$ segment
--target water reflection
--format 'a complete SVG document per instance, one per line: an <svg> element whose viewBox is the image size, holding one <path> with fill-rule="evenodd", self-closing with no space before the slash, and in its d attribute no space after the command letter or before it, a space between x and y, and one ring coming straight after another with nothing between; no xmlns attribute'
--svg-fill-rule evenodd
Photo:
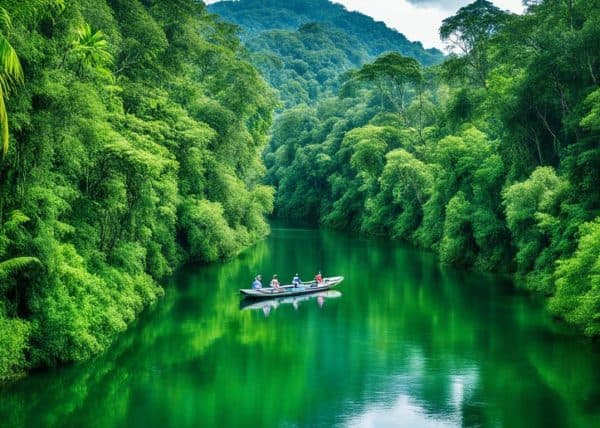
<svg viewBox="0 0 600 428"><path fill-rule="evenodd" d="M385 242L370 241L319 230L275 229L271 238L225 264L206 267L189 266L181 271L167 288L165 298L149 311L104 354L83 364L36 374L15 384L0 387L0 427L198 427L342 427L397 426L592 427L600 420L600 353L597 347L558 329L535 298L514 292L509 281L490 276L439 268L435 256ZM296 297L308 300L275 301L260 307L240 309L239 291L258 272L297 272L303 268L309 273L321 267L324 273L342 274L346 277L340 288L344 298L321 295ZM307 398L315 398L318 406L307 405Z"/></svg>
<svg viewBox="0 0 600 428"><path fill-rule="evenodd" d="M256 310L261 311L268 317L272 310L276 309L283 305L291 305L296 312L300 307L300 305L313 300L317 302L318 306L322 308L327 299L332 299L342 297L342 292L335 290L327 290L327 291L288 297L281 297L273 299L263 300L258 300L250 298L246 298L240 301L240 310Z"/></svg>
<svg viewBox="0 0 600 428"><path fill-rule="evenodd" d="M419 406L411 402L412 398L408 395L402 394L389 406L376 405L376 404L370 406L358 415L353 415L349 416L349 420L344 425L349 428L390 428L403 427L440 428L461 427L460 423L447 415L443 418L432 418L425 414Z"/></svg>

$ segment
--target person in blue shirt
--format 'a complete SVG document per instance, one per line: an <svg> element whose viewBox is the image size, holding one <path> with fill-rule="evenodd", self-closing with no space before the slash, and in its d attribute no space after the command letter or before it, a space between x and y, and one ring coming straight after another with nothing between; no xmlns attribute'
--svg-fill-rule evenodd
<svg viewBox="0 0 600 428"><path fill-rule="evenodd" d="M301 282L302 282L300 278L298 273L296 273L292 280L292 283L296 289L297 288L300 286L301 286Z"/></svg>
<svg viewBox="0 0 600 428"><path fill-rule="evenodd" d="M262 288L261 277L261 275L257 275L255 278L254 283L253 281L252 288L254 289L258 289Z"/></svg>

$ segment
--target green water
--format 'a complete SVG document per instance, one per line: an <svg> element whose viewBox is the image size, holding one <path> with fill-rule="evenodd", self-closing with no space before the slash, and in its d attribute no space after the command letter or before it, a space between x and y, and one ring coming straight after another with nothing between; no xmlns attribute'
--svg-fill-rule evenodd
<svg viewBox="0 0 600 428"><path fill-rule="evenodd" d="M600 420L600 349L551 322L537 299L513 290L507 280L439 267L433 255L384 242L370 241L328 231L274 228L271 237L227 264L199 268L192 266L181 271L167 287L165 298L147 312L105 354L80 365L35 374L15 384L0 388L0 427L34 427L335 427L443 427L466 426L501 427L594 427ZM318 268L326 275L343 275L347 277L334 294L291 302L282 302L240 310L239 287L248 287L254 274L290 276L297 270L308 280Z"/></svg>

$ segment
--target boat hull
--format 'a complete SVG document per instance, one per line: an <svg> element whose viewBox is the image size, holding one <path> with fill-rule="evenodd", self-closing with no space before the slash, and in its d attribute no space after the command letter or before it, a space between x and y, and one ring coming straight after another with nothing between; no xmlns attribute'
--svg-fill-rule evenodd
<svg viewBox="0 0 600 428"><path fill-rule="evenodd" d="M316 293L328 290L343 281L344 277L340 276L332 277L324 278L322 285L317 285L316 281L307 282L303 282L301 287L297 287L290 285L281 286L279 290L269 287L258 289L240 289L240 293L249 298L258 299L271 299L279 297L295 296L299 295Z"/></svg>

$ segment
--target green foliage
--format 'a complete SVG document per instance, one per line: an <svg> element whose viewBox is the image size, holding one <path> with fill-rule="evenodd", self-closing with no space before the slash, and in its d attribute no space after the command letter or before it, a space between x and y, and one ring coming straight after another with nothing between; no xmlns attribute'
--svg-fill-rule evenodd
<svg viewBox="0 0 600 428"><path fill-rule="evenodd" d="M355 12L348 12L343 6L323 0L296 0L292 2L285 0L242 0L234 2L220 2L209 5L209 10L242 27L243 31L242 35L244 39L252 38L263 31L273 29L295 30L304 25L310 25L305 29L312 30L313 23L323 23L334 27L343 33L345 37L356 40L356 51L365 49L371 57L375 57L385 52L396 50L405 55L414 57L422 63L428 65L438 63L442 58L441 52L436 49L424 49L420 42L409 42L405 36L391 29L381 22L375 22L371 17Z"/></svg>
<svg viewBox="0 0 600 428"><path fill-rule="evenodd" d="M338 75L341 70L346 70L360 65L368 59L368 53L363 49L356 49L358 39L346 36L343 32L333 27L315 23L305 25L294 32L277 29L262 32L254 38L246 42L247 47L253 52L251 59L272 85L279 89L280 95L285 107L291 107L303 103L313 103L325 95L333 95L339 86Z"/></svg>
<svg viewBox="0 0 600 428"><path fill-rule="evenodd" d="M31 264L35 263L39 263L38 259L34 257L16 257L0 262L0 280L6 280L7 276L14 272L24 268Z"/></svg>
<svg viewBox="0 0 600 428"><path fill-rule="evenodd" d="M535 170L529 179L506 188L503 194L503 202L506 208L506 217L507 225L513 236L517 252L515 257L518 271L523 274L533 272L527 277L528 287L551 293L553 285L551 279L552 263L548 263L548 253L552 249L547 245L553 230L561 225L556 217L562 197L568 189L568 183L557 176L553 168L549 167L540 167Z"/></svg>
<svg viewBox="0 0 600 428"><path fill-rule="evenodd" d="M162 2L76 0L65 7L62 1L3 2L13 25L9 33L2 27L2 36L10 37L10 45L23 61L25 78L21 90L12 94L9 106L13 141L0 168L0 379L9 379L31 368L85 359L107 348L115 337L145 308L163 294L160 282L185 260L212 261L231 256L265 236L269 230L264 216L273 209L273 190L260 183L265 171L260 158L271 122L275 96L255 69L249 64L230 28L207 13L202 4L189 0Z"/></svg>
<svg viewBox="0 0 600 428"><path fill-rule="evenodd" d="M433 174L429 166L416 158L410 153L403 149L396 149L386 154L386 163L380 178L380 191L372 202L366 207L369 211L363 229L367 231L377 230L378 225L383 225L384 230L392 230L392 237L407 240L412 240L412 235L419 225L423 216L423 207L430 197L433 189Z"/></svg>
<svg viewBox="0 0 600 428"><path fill-rule="evenodd" d="M68 53L78 65L80 72L86 68L102 68L113 63L113 56L108 49L108 43L102 31L93 31L89 24L85 23L84 25L76 30L76 38L71 44Z"/></svg>
<svg viewBox="0 0 600 428"><path fill-rule="evenodd" d="M501 30L508 17L508 13L502 11L487 0L478 0L458 10L456 15L444 19L439 31L441 39L446 42L449 48L460 51L464 56L460 58L452 58L451 64L470 69L476 77L474 79L485 87L490 66L488 57L489 41L492 36Z"/></svg>
<svg viewBox="0 0 600 428"><path fill-rule="evenodd" d="M6 381L24 374L24 370L28 368L27 359L25 354L28 349L28 342L30 330L28 323L14 319L10 320L6 319L0 313L0 381Z"/></svg>
<svg viewBox="0 0 600 428"><path fill-rule="evenodd" d="M499 269L505 258L494 249L504 239L503 226L500 219L499 192L502 184L504 168L502 161L494 152L497 146L488 140L487 135L475 128L471 127L466 129L458 136L448 136L439 141L433 149L430 158L436 165L436 178L432 196L424 207L423 225L415 234L420 245L441 250L442 261L450 263L459 263L458 254L460 253L460 264L467 266L477 266L489 269Z"/></svg>
<svg viewBox="0 0 600 428"><path fill-rule="evenodd" d="M459 192L452 197L446 205L445 218L443 236L440 245L440 257L443 262L448 263L462 265L469 265L475 257L477 250L476 243L472 242L473 232L472 227L473 209L463 192Z"/></svg>
<svg viewBox="0 0 600 428"><path fill-rule="evenodd" d="M402 117L406 122L406 107L407 93L410 85L414 85L416 92L421 90L420 84L423 78L420 65L414 58L405 57L395 52L384 55L378 58L372 63L366 64L359 70L352 74L352 78L346 82L342 89L342 93L347 92L347 86L355 86L355 82L366 82L375 84L379 92L381 107L383 109L385 101L389 102Z"/></svg>
<svg viewBox="0 0 600 428"><path fill-rule="evenodd" d="M436 49L425 50L419 42L409 42L403 35L360 13L346 11L344 7L325 0L304 0L291 2L284 0L244 0L233 2L220 2L209 5L209 10L240 26L242 37L251 53L251 60L263 73L268 82L279 90L281 100L287 109L303 103L313 104L324 97L335 95L340 87L339 75L343 71L362 66L367 62L386 52L399 51L391 56L410 57L414 62L429 65L440 62L444 56Z"/></svg>
<svg viewBox="0 0 600 428"><path fill-rule="evenodd" d="M555 273L556 283L556 294L550 300L550 309L556 314L563 317L568 321L583 328L586 334L590 336L598 336L600 332L600 218L596 218L594 221L582 224L580 229L577 249L571 258L558 260Z"/></svg>
<svg viewBox="0 0 600 428"><path fill-rule="evenodd" d="M189 248L190 256L208 262L231 256L237 253L242 247L236 240L235 232L228 226L227 221L223 218L224 212L221 204L208 201L199 201L194 204L191 200L186 205L181 208L181 227L186 233L189 244Z"/></svg>
<svg viewBox="0 0 600 428"><path fill-rule="evenodd" d="M600 130L600 89L596 89L595 91L589 94L585 100L585 105L589 106L590 110L588 114L581 119L581 125L589 129L596 131Z"/></svg>

